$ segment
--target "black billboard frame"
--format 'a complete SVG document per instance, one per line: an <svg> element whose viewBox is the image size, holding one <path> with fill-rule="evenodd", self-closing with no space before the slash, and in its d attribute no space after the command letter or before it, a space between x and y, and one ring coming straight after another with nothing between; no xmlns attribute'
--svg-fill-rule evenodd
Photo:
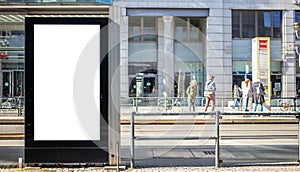
<svg viewBox="0 0 300 172"><path fill-rule="evenodd" d="M25 141L24 162L28 164L83 164L100 163L105 164L109 162L108 143L108 67L108 30L106 26L108 25L108 18L78 17L29 17L25 19L25 95ZM64 141L38 141L34 140L34 24L68 24L72 25L76 24L95 25L99 25L101 29L100 36L100 47L101 49L100 54L101 58L100 71L100 98L100 116L101 114L100 123L101 128L100 136L101 140L88 140L84 141L80 140Z"/></svg>

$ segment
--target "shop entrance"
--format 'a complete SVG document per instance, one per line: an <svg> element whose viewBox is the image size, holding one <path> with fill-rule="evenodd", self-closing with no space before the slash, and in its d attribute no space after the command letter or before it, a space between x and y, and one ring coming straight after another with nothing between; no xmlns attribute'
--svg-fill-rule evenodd
<svg viewBox="0 0 300 172"><path fill-rule="evenodd" d="M21 96L24 92L24 71L22 70L4 70L3 73L3 86L2 84L3 89L2 92L2 96L8 97Z"/></svg>

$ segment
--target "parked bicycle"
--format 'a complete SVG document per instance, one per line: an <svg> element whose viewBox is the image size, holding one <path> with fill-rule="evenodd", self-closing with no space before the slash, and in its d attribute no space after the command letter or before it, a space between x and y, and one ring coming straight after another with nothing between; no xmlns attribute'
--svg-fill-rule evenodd
<svg viewBox="0 0 300 172"><path fill-rule="evenodd" d="M300 111L300 107L299 100L288 100L290 101L285 101L280 103L280 110L284 112L292 111L296 111L296 110Z"/></svg>
<svg viewBox="0 0 300 172"><path fill-rule="evenodd" d="M177 98L175 99L165 97L163 98L158 99L157 104L159 112L160 111L166 111L164 112L168 111L179 112L181 111L181 104L179 100Z"/></svg>

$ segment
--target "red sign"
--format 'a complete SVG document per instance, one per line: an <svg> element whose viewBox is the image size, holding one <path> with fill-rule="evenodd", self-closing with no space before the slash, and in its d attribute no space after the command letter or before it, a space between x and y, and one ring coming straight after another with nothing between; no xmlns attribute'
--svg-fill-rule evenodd
<svg viewBox="0 0 300 172"><path fill-rule="evenodd" d="M2 58L7 58L7 54L3 53L1 53L0 56Z"/></svg>
<svg viewBox="0 0 300 172"><path fill-rule="evenodd" d="M267 40L259 40L259 49L267 49Z"/></svg>

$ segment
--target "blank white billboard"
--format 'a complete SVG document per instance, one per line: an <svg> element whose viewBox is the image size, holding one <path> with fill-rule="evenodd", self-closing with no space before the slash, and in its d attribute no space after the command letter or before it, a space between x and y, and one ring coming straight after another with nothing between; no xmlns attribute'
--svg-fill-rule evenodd
<svg viewBox="0 0 300 172"><path fill-rule="evenodd" d="M90 114L87 115L84 123L80 120L84 119L86 114L78 113L85 111L84 104L79 111L75 108L74 99L74 79L78 73L84 74L84 70L78 72L78 65L80 60L92 61L92 63L99 63L100 53L100 25L84 25L50 24L35 24L34 27L34 140L51 140L100 140L100 126L99 97L100 83L99 64L97 64L98 69L95 69L94 78L93 82L89 83L83 83L79 85L80 91L78 94L84 94L90 88L86 85L93 85L94 97L88 97L89 100L82 100L79 102L89 102L93 101L97 105L98 113ZM86 108L86 113L90 112Z"/></svg>

